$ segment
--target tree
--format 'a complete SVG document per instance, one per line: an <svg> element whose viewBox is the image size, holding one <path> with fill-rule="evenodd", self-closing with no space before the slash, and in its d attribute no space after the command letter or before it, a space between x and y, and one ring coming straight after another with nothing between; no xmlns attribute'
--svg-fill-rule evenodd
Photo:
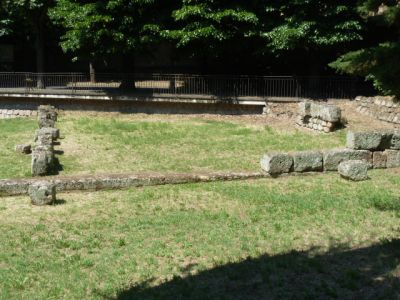
<svg viewBox="0 0 400 300"><path fill-rule="evenodd" d="M225 0L180 0L179 4L172 13L172 17L174 21L171 27L166 30L162 31L162 36L173 41L177 48L187 49L191 55L204 58L209 57L223 57L232 54L237 57L234 53L240 53L248 40L255 37L258 23L258 18L252 9L254 1L242 0L235 1Z"/></svg>
<svg viewBox="0 0 400 300"><path fill-rule="evenodd" d="M370 31L374 33L373 38L368 40L366 46L358 50L346 53L330 64L330 66L338 71L354 75L365 76L367 80L371 80L376 89L387 95L394 95L400 98L400 1L396 0L382 1L368 0L363 2L359 7L360 15L367 21Z"/></svg>
<svg viewBox="0 0 400 300"><path fill-rule="evenodd" d="M46 25L48 21L48 15L47 17L48 10L53 4L53 0L2 0L1 4L0 15L1 19L0 23L4 26L0 31L0 35L11 34L15 33L17 31L25 30L28 35L33 35L35 39L36 61L37 73L43 73L45 69L44 60L45 45L44 47ZM43 81L39 78L38 83L38 87L43 87Z"/></svg>
<svg viewBox="0 0 400 300"><path fill-rule="evenodd" d="M260 1L259 6L256 10L260 23L260 36L262 40L262 52L267 55L271 53L276 57L288 62L292 59L297 62L301 56L301 60L306 61L306 56L309 56L310 60L307 64L312 63L319 60L319 66L325 65L333 59L333 55L340 51L349 47L354 43L362 39L363 24L355 8L357 0L345 1L300 0L286 1L275 0L271 1Z"/></svg>
<svg viewBox="0 0 400 300"><path fill-rule="evenodd" d="M164 14L162 12L166 5L164 1L158 0L119 0L97 1L71 0L57 0L56 6L50 11L50 16L54 23L62 27L65 33L61 38L61 47L66 52L70 52L75 55L74 60L87 59L93 62L97 60L106 59L115 55L129 55L133 53L144 49L151 44L158 41L160 28Z"/></svg>

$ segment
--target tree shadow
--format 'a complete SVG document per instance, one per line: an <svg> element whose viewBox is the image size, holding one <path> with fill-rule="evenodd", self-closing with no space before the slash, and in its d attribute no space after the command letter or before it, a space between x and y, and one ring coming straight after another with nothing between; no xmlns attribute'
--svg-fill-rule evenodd
<svg viewBox="0 0 400 300"><path fill-rule="evenodd" d="M250 259L237 263L233 263L217 267L194 275L189 275L193 265L181 270L184 275L154 287L155 278L120 292L115 299L121 300L126 299L211 299L400 299L400 266L400 240L394 240L389 242L358 249L335 248L323 254L316 254L315 249L303 252L293 251L289 253L275 256L265 255L254 259Z"/></svg>

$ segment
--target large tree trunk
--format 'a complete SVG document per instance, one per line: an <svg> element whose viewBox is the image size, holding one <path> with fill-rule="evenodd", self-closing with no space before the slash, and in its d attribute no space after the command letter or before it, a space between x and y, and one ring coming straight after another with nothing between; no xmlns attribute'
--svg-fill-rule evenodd
<svg viewBox="0 0 400 300"><path fill-rule="evenodd" d="M92 83L96 83L96 73L95 66L93 61L90 61L89 64L90 81Z"/></svg>
<svg viewBox="0 0 400 300"><path fill-rule="evenodd" d="M135 84L134 71L135 73L134 67L135 69L135 59L134 54L126 54L128 55L123 55L122 74L121 84L120 84L119 88L122 89L132 91L136 89Z"/></svg>
<svg viewBox="0 0 400 300"><path fill-rule="evenodd" d="M44 28L43 24L37 24L36 29L35 27L36 39L35 43L36 57L36 70L38 74L37 81L37 88L41 89L45 88L43 74L45 70L45 62L44 58L45 54L44 53L45 51Z"/></svg>

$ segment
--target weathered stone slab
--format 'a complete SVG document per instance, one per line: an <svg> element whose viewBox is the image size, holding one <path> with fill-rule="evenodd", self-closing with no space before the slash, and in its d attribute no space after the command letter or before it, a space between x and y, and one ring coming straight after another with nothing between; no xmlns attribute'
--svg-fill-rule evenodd
<svg viewBox="0 0 400 300"><path fill-rule="evenodd" d="M286 153L266 153L262 158L260 163L263 170L271 174L278 175L276 174L288 173L291 171L293 164L293 159L291 155Z"/></svg>
<svg viewBox="0 0 400 300"><path fill-rule="evenodd" d="M52 146L54 141L51 135L47 135L41 134L40 135L36 135L35 141L36 145L41 145Z"/></svg>
<svg viewBox="0 0 400 300"><path fill-rule="evenodd" d="M347 160L349 161L344 161L339 164L338 169L339 174L344 178L349 180L356 181L360 181L367 180L368 178L368 163L362 160Z"/></svg>
<svg viewBox="0 0 400 300"><path fill-rule="evenodd" d="M42 145L38 146L35 146L35 147L32 152L31 172L33 176L43 176L48 175L51 171L53 167L54 163L54 150L52 146L46 145Z"/></svg>
<svg viewBox="0 0 400 300"><path fill-rule="evenodd" d="M23 154L30 154L32 152L31 149L31 144L19 144L21 145L16 145L15 149L16 151L17 152Z"/></svg>
<svg viewBox="0 0 400 300"><path fill-rule="evenodd" d="M338 166L341 162L349 160L364 160L372 166L372 154L370 151L366 150L339 149L331 150L324 151L324 171L336 171L338 168Z"/></svg>
<svg viewBox="0 0 400 300"><path fill-rule="evenodd" d="M293 153L294 169L295 172L303 172L318 171L322 171L323 169L323 156L321 152L313 151L302 151L304 152L299 152Z"/></svg>
<svg viewBox="0 0 400 300"><path fill-rule="evenodd" d="M40 182L35 182L30 185L28 189L28 193L31 199L31 204L41 206L53 204L56 199L56 187L53 183L45 181L38 181Z"/></svg>
<svg viewBox="0 0 400 300"><path fill-rule="evenodd" d="M385 152L381 151L377 151L373 152L373 168L376 169L382 168L386 168L387 158L387 156Z"/></svg>
<svg viewBox="0 0 400 300"><path fill-rule="evenodd" d="M387 133L379 132L356 132L350 131L347 135L347 142L346 144L347 148L358 150L375 150L385 148L384 144L387 137Z"/></svg>
<svg viewBox="0 0 400 300"><path fill-rule="evenodd" d="M322 119L322 120L335 123L340 121L341 117L341 110L339 107L332 105L328 104L312 103L311 106L310 110L311 114L312 117Z"/></svg>
<svg viewBox="0 0 400 300"><path fill-rule="evenodd" d="M311 114L311 110L310 112L311 106L311 102L305 101L301 102L300 102L298 106L298 111L299 115L303 117L306 116L310 116Z"/></svg>
<svg viewBox="0 0 400 300"><path fill-rule="evenodd" d="M387 157L386 167L389 168L395 168L400 167L400 150L385 150L384 154L385 153Z"/></svg>
<svg viewBox="0 0 400 300"><path fill-rule="evenodd" d="M36 131L36 138L37 140L39 136L49 136L53 141L57 140L60 136L60 132L59 129L50 127L42 127L42 128Z"/></svg>

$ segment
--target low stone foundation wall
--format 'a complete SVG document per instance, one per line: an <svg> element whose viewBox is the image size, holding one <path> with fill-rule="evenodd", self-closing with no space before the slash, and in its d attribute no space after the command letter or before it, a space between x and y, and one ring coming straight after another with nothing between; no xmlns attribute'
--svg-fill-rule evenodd
<svg viewBox="0 0 400 300"><path fill-rule="evenodd" d="M57 192L80 191L92 191L103 190L120 189L132 187L153 186L171 184L178 184L204 182L243 180L263 178L271 177L269 175L259 172L220 172L216 173L211 173L161 174L123 174L91 176L59 177L47 177L45 180L54 184ZM0 180L0 196L8 196L27 195L30 185L40 181L44 181L44 177L40 179L32 179Z"/></svg>
<svg viewBox="0 0 400 300"><path fill-rule="evenodd" d="M400 131L395 131L377 132L349 132L347 136L347 148L343 149L335 149L319 151L308 151L289 153L282 153L276 152L266 153L261 159L260 163L262 170L274 176L286 173L299 172L337 171L340 164L345 161L358 160L366 162L370 168L395 168L400 167Z"/></svg>
<svg viewBox="0 0 400 300"><path fill-rule="evenodd" d="M359 96L354 99L358 103L357 111L361 113L375 118L379 120L387 122L396 124L400 124L400 102L396 101L394 97L389 96L385 96L367 97Z"/></svg>
<svg viewBox="0 0 400 300"><path fill-rule="evenodd" d="M37 112L36 110L22 109L16 109L6 105L4 106L0 105L1 108L2 106L2 109L0 109L0 119L20 118L30 117L37 116Z"/></svg>
<svg viewBox="0 0 400 300"><path fill-rule="evenodd" d="M79 98L74 98L28 97L0 97L0 118L23 117L36 116L39 105L51 105L62 111L112 112L130 113L167 114L203 114L207 113L214 114L242 115L246 114L262 114L265 102L245 104L247 103L238 104L233 102L216 101L212 102L193 99L189 99L186 101L179 101L175 102L174 99L154 99L120 100L98 100Z"/></svg>

